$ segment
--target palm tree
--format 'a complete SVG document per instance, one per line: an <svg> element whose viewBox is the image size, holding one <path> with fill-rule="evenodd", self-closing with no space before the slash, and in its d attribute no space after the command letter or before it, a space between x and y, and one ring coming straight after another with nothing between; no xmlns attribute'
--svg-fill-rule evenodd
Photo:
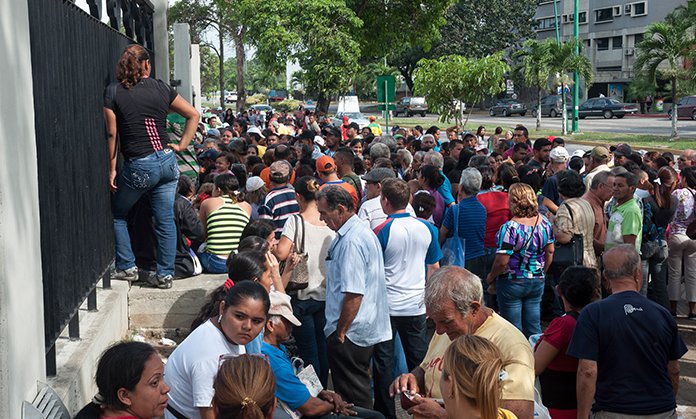
<svg viewBox="0 0 696 419"><path fill-rule="evenodd" d="M654 82L658 74L671 80L672 102L672 126L671 138L678 138L677 123L678 116L677 101L678 82L688 77L688 72L684 67L684 62L693 56L693 49L696 45L696 40L693 33L693 20L688 18L690 14L689 9L683 8L676 10L665 18L665 22L659 22L649 25L643 40L636 46L637 54L634 66L635 72Z"/></svg>
<svg viewBox="0 0 696 419"><path fill-rule="evenodd" d="M522 72L526 86L537 88L536 130L540 130L541 126L541 102L542 94L549 88L549 80L551 75L550 68L550 43L556 43L551 38L545 41L531 40L525 41L522 49L513 54L513 58L518 64L515 69L515 72Z"/></svg>
<svg viewBox="0 0 696 419"><path fill-rule="evenodd" d="M581 50L582 44L577 40L572 38L562 43L549 42L549 63L550 71L556 74L556 84L561 86L563 105L563 135L567 134L567 107L565 101L565 89L573 83L572 79L568 74L576 71L585 81L587 86L591 85L593 76L592 65L589 59L585 55L575 53L576 49Z"/></svg>

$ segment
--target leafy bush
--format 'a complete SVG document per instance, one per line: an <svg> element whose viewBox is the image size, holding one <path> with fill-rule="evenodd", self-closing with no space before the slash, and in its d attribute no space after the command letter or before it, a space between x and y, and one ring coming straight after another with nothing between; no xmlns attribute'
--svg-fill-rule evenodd
<svg viewBox="0 0 696 419"><path fill-rule="evenodd" d="M267 101L266 95L259 93L246 97L245 103L246 107L249 107L253 105L260 104L265 104Z"/></svg>
<svg viewBox="0 0 696 419"><path fill-rule="evenodd" d="M298 100L291 99L288 99L281 101L274 104L274 108L278 111L281 112L286 111L284 112L289 112L293 111L298 108L301 104L302 103Z"/></svg>

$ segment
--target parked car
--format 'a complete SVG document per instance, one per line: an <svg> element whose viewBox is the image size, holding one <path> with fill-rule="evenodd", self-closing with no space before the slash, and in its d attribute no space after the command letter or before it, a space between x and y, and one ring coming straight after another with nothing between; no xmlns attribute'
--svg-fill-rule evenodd
<svg viewBox="0 0 696 419"><path fill-rule="evenodd" d="M624 117L627 114L634 114L638 112L638 107L634 104L627 104L611 98L592 98L580 105L578 115L581 120L587 117L600 116L606 119L610 119L615 116L619 119Z"/></svg>
<svg viewBox="0 0 696 419"><path fill-rule="evenodd" d="M692 120L696 120L696 95L682 97L677 105L678 113L678 118L683 118L688 117L692 119ZM668 112L669 117L672 118L672 108Z"/></svg>
<svg viewBox="0 0 696 419"><path fill-rule="evenodd" d="M250 110L261 111L265 111L266 115L270 115L274 113L275 111L271 106L264 104L258 104L250 106Z"/></svg>
<svg viewBox="0 0 696 419"><path fill-rule="evenodd" d="M370 122L359 112L345 112L339 111L332 120L332 124L337 127L340 127L343 123L343 117L347 115L349 119L349 123L355 122L359 125L360 129L366 127Z"/></svg>
<svg viewBox="0 0 696 419"><path fill-rule="evenodd" d="M424 97L403 97L399 103L398 102L394 111L394 117L398 116L399 114L403 114L409 117L415 114L419 114L423 117L425 117L428 107L426 101Z"/></svg>
<svg viewBox="0 0 696 419"><path fill-rule="evenodd" d="M525 116L528 110L526 105L514 99L502 99L497 101L495 105L489 108L489 115L492 116L500 115L505 116L510 116L514 114L518 114L521 116Z"/></svg>
<svg viewBox="0 0 696 419"><path fill-rule="evenodd" d="M563 99L561 95L549 95L541 98L541 112L542 116L548 116L553 118L562 115L563 103ZM572 110L572 99L566 94L566 107L570 113ZM535 118L537 115L537 104L535 100L530 106L532 110L532 114Z"/></svg>

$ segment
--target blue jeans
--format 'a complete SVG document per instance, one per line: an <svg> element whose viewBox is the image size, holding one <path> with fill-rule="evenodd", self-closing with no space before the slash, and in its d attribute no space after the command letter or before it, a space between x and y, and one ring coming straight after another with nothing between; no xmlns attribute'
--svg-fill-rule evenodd
<svg viewBox="0 0 696 419"><path fill-rule="evenodd" d="M214 254L207 252L202 252L199 258L202 266L205 272L215 274L227 273L228 269L226 264L228 259L224 258L221 258Z"/></svg>
<svg viewBox="0 0 696 419"><path fill-rule="evenodd" d="M127 159L117 177L117 189L112 198L112 208L115 236L116 268L120 270L130 269L136 266L135 259L131 246L126 217L129 211L138 200L146 193L150 193L155 235L157 239L156 271L159 276L174 275L177 238L173 207L179 172L175 154L171 149L157 151L143 158L131 160Z"/></svg>
<svg viewBox="0 0 696 419"><path fill-rule="evenodd" d="M307 365L311 364L314 368L323 386L327 387L329 366L328 361L326 337L324 333L324 327L326 323L325 308L325 302L311 299L301 300L293 296L292 301L293 310L294 314L303 325L298 327L293 327L293 335L295 338L297 346L297 354Z"/></svg>
<svg viewBox="0 0 696 419"><path fill-rule="evenodd" d="M544 279L542 278L513 280L499 277L496 282L497 292L497 300L500 314L507 320L520 330L527 337L534 334L538 334L542 332L540 325L541 301L544 288Z"/></svg>

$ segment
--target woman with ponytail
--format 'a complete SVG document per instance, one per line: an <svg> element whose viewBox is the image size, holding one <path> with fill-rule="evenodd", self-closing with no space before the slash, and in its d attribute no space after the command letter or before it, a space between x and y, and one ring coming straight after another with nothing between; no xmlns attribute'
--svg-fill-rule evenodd
<svg viewBox="0 0 696 419"><path fill-rule="evenodd" d="M505 367L511 363L504 358L497 346L485 338L473 335L463 335L458 338L448 347L443 359L440 386L446 410L450 418L511 419L517 418L513 413L501 407L501 399L503 384L507 377Z"/></svg>
<svg viewBox="0 0 696 419"><path fill-rule="evenodd" d="M263 357L247 355L242 355L238 357L226 360L222 365L216 376L214 383L215 394L213 400L213 406L217 419L272 419L276 403L275 392L276 384L273 372L268 362Z"/></svg>
<svg viewBox="0 0 696 419"><path fill-rule="evenodd" d="M230 253L236 251L244 229L249 222L251 214L251 206L245 202L241 202L241 195L237 178L231 174L222 174L215 177L213 196L202 203L199 213L199 217L206 231L207 237L206 249L201 255L200 260L205 271L211 273L227 273L226 261Z"/></svg>
<svg viewBox="0 0 696 419"><path fill-rule="evenodd" d="M112 207L115 234L116 268L112 278L132 281L138 280L138 271L130 242L126 217L132 206L146 193L150 193L155 231L157 238L157 275L148 279L152 285L161 288L170 288L175 271L175 262L177 238L173 207L179 173L175 153L186 149L196 131L199 118L198 112L172 88L161 81L151 78L151 64L147 51L139 45L131 45L124 50L118 63L117 81L106 88L104 102L104 113L108 139L109 161L109 185L113 194ZM185 128L179 144L170 144L166 128L166 117L169 112L177 112L186 119ZM124 157L121 171L117 174L117 159L119 148Z"/></svg>

